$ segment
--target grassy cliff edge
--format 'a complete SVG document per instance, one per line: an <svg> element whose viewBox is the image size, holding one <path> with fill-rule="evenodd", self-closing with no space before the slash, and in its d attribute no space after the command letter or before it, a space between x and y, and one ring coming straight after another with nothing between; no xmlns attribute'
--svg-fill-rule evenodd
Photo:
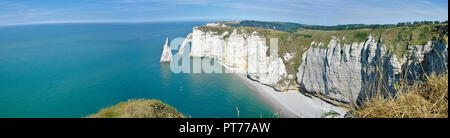
<svg viewBox="0 0 450 138"><path fill-rule="evenodd" d="M107 108L101 109L98 113L87 116L86 118L184 118L185 116L181 113L180 113L174 108L158 100L154 100L138 99L137 100L131 99L133 100L129 100L126 102L121 102L118 104Z"/></svg>
<svg viewBox="0 0 450 138"><path fill-rule="evenodd" d="M387 96L376 95L364 102L359 106L354 108L350 113L349 117L358 118L448 118L448 73L440 76L432 75L425 81L412 85L402 83L397 86L397 93L393 96Z"/></svg>

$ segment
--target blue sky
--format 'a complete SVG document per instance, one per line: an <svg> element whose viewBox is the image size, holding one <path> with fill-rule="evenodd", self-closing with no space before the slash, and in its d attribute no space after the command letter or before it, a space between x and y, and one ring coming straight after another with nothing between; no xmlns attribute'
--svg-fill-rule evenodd
<svg viewBox="0 0 450 138"><path fill-rule="evenodd" d="M448 20L448 0L341 0L0 0L0 25L28 24L33 23L81 22L139 22L162 21L212 21L235 20L253 20L294 22L307 24L326 25L349 24L357 23L370 24L382 24L395 23L403 21L428 20L437 20L441 21Z"/></svg>

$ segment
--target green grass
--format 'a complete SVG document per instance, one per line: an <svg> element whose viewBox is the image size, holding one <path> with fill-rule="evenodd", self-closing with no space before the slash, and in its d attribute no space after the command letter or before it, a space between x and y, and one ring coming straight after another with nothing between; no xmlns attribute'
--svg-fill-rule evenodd
<svg viewBox="0 0 450 138"><path fill-rule="evenodd" d="M373 30L372 33L376 38L382 38L382 44L386 45L388 49L392 50L395 55L400 59L405 54L410 54L407 49L408 45L423 45L432 40L437 41L444 40L448 40L448 24L441 24L437 25L425 25L409 26L399 27L387 29L381 29Z"/></svg>
<svg viewBox="0 0 450 138"><path fill-rule="evenodd" d="M448 73L440 76L432 75L425 82L421 82L411 85L409 85L403 82L397 86L397 93L393 96L375 95L364 102L359 106L354 107L350 112L350 117L357 118L448 118Z"/></svg>
<svg viewBox="0 0 450 138"><path fill-rule="evenodd" d="M330 111L325 113L321 115L321 118L335 118L339 116L340 114L333 110Z"/></svg>
<svg viewBox="0 0 450 138"><path fill-rule="evenodd" d="M177 112L177 110L176 109L158 100L151 100L140 99L136 100L129 100L126 102L121 102L118 104L107 108L101 109L98 113L91 115L87 116L87 118L184 118L184 114Z"/></svg>

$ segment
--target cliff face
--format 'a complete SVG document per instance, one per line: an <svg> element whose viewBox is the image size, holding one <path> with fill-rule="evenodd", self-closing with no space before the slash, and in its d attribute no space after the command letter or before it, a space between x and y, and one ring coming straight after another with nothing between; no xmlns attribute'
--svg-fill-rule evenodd
<svg viewBox="0 0 450 138"><path fill-rule="evenodd" d="M286 70L284 66L283 61L280 57L272 57L266 54L269 48L266 44L266 40L259 36L257 32L250 33L239 30L233 30L233 32L223 32L221 35L216 32L204 31L194 27L192 34L192 46L190 55L193 57L204 57L215 58L226 67L238 73L246 73L250 79L252 79L264 84L271 86L280 91L284 91L286 88L282 87L279 83L281 79L286 77Z"/></svg>
<svg viewBox="0 0 450 138"><path fill-rule="evenodd" d="M345 37L339 38L333 36L330 41L325 47L323 42L311 42L310 46L304 53L298 54L281 53L276 58L268 55L269 46L266 44L266 40L257 32L246 32L245 30L235 29L232 31L209 31L196 27L191 34L188 35L186 42L192 41L191 51L190 55L193 57L204 57L215 58L226 67L238 72L245 73L251 79L272 87L278 91L285 91L289 89L299 89L301 92L313 95L319 95L323 99L338 104L347 105L356 101L367 94L371 94L381 89L393 91L396 83L401 79L414 80L419 80L432 73L441 73L447 71L448 55L448 44L442 40L431 40L427 43L423 45L411 45L407 47L408 54L401 57L394 54L395 52L386 47L381 39L376 39L370 35L364 42L346 43ZM297 58L301 61L295 74L288 74L286 70L285 62ZM292 86L289 81L294 79L299 86ZM186 44L184 41L182 47Z"/></svg>
<svg viewBox="0 0 450 138"><path fill-rule="evenodd" d="M431 41L424 45L416 45L407 47L411 54L400 59L384 46L380 44L380 40L375 40L371 35L365 42L359 43L346 44L342 43L340 39L333 37L326 49L313 48L320 44L312 43L311 48L304 53L302 57L302 63L298 69L297 80L301 90L308 93L321 95L326 99L336 103L349 103L354 102L368 94L374 93L377 87L383 87L379 89L387 89L393 92L395 83L402 78L412 80L417 80L422 78L425 74L429 74L433 72L437 73L441 73L447 70L448 55L447 46L443 41L435 42Z"/></svg>

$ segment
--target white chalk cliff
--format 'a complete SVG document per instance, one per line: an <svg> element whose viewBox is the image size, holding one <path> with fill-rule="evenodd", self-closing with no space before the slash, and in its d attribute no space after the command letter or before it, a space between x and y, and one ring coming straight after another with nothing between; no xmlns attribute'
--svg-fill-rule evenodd
<svg viewBox="0 0 450 138"><path fill-rule="evenodd" d="M207 31L194 27L193 32L189 34L183 43L179 53L183 54L183 49L187 42L192 42L191 47L190 56L195 57L207 57L216 59L226 67L246 74L251 79L272 87L278 91L285 91L295 86L289 86L289 82L283 81L289 76L296 76L296 81L301 92L314 95L320 94L322 98L331 102L345 105L355 101L363 95L362 91L375 87L376 82L373 80L378 80L382 75L383 83L389 89L393 89L395 83L399 81L401 74L405 72L409 72L406 76L410 79L419 79L425 74L436 73L447 71L448 55L448 45L443 41L431 41L424 45L414 45L408 46L409 54L404 56L400 59L383 45L381 39L377 40L370 35L365 42L344 44L343 38L332 37L331 40L325 49L321 48L322 42L312 42L310 48L302 54L292 54L286 53L277 57L272 57L267 54L269 47L266 43L266 39L262 37L256 32L246 32L243 30L235 29L231 32L225 31L220 34L216 32ZM301 58L301 63L296 74L287 74L283 59L286 61L294 58ZM171 54L169 49L169 52L164 51L161 61L170 59Z"/></svg>
<svg viewBox="0 0 450 138"><path fill-rule="evenodd" d="M161 62L171 62L172 60L172 53L170 47L168 43L168 38L166 38L166 40L162 54L160 61Z"/></svg>
<svg viewBox="0 0 450 138"><path fill-rule="evenodd" d="M282 91L287 88L282 87L279 83L281 79L287 76L286 70L283 61L280 57L271 57L267 55L267 51L269 48L266 44L266 40L259 36L257 32L245 32L236 29L232 32L225 32L221 34L217 34L216 32L205 32L197 28L194 28L192 34L189 34L187 38L190 38L192 43L190 56L195 57L207 57L216 59L226 67L240 73L246 73L248 77L259 82L273 87L277 90ZM229 38L224 38L227 34Z"/></svg>
<svg viewBox="0 0 450 138"><path fill-rule="evenodd" d="M408 79L412 80L419 79L425 72L429 73L434 72L439 73L447 70L447 65L448 45L441 41L435 42L431 41L424 45L416 45L407 47L411 52L410 56L405 55L401 60L389 50L387 50L385 45L381 45L379 40L375 40L371 35L365 42L348 44L342 43L339 38L333 37L326 49L314 48L317 43L313 42L311 48L306 51L302 56L302 63L298 69L297 78L297 82L303 92L322 95L328 100L332 102L345 104L354 102L363 95L371 92L372 88L377 87L378 81L388 89L393 90L395 83L399 81L402 72L407 72Z"/></svg>

